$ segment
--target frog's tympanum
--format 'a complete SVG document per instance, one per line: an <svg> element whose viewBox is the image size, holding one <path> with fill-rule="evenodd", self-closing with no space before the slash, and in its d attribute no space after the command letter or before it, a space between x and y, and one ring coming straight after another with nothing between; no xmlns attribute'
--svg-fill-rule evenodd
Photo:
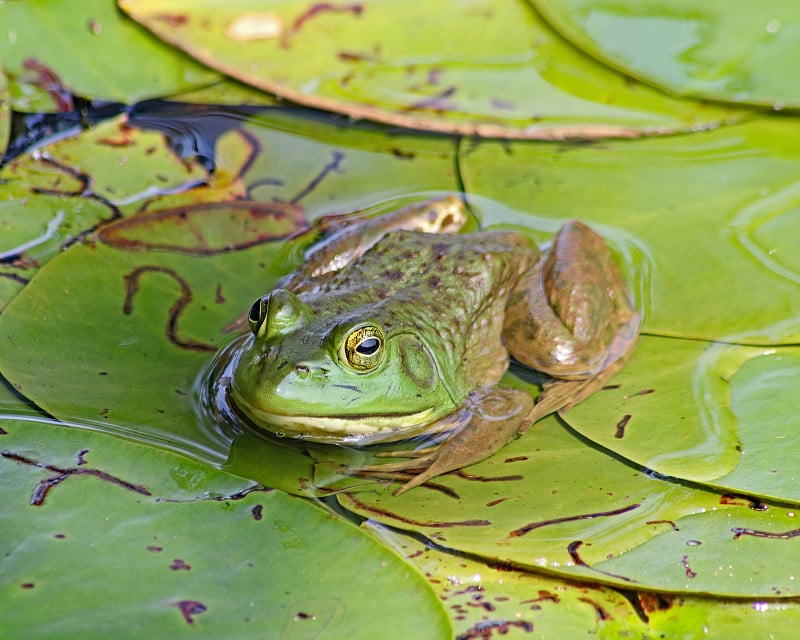
<svg viewBox="0 0 800 640"><path fill-rule="evenodd" d="M229 400L252 424L289 437L357 446L405 439L424 434L438 444L412 452L396 452L407 459L370 468L407 480L402 492L434 477L484 459L545 414L570 407L601 387L627 361L640 326L618 269L602 238L581 222L565 223L544 255L525 235L508 229L458 234L467 217L461 200L452 196L415 205L375 218L325 218L317 224L323 238L308 251L305 263L252 306L249 315L250 334L236 353ZM548 376L537 402L523 391L497 386L509 364L509 356Z"/></svg>

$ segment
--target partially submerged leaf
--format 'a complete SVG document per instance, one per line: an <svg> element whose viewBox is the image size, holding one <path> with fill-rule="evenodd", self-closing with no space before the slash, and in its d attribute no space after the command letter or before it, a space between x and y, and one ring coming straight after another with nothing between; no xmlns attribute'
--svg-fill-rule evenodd
<svg viewBox="0 0 800 640"><path fill-rule="evenodd" d="M777 109L800 107L800 91L794 75L786 66L800 57L800 7L792 0L742 3L734 12L726 0L643 2L636 0L531 0L533 4L556 29L578 47L629 75L678 95L767 106Z"/></svg>

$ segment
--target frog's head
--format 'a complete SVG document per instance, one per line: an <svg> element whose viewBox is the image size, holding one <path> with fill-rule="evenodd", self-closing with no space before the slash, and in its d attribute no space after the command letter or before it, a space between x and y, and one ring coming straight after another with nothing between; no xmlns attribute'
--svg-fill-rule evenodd
<svg viewBox="0 0 800 640"><path fill-rule="evenodd" d="M256 301L250 310L249 321L252 334L243 344L235 366L231 388L232 403L254 423L276 433L322 441L376 441L404 438L424 430L427 426L457 408L444 382L432 350L418 331L404 327L389 328L371 307L341 313L317 314L294 293L280 289Z"/></svg>

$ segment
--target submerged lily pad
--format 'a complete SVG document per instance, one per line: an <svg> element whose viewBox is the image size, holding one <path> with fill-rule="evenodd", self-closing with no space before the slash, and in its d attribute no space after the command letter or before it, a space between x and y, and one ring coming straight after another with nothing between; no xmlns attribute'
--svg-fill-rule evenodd
<svg viewBox="0 0 800 640"><path fill-rule="evenodd" d="M119 13L113 0L88 0L77 5L69 0L32 0L24 2L5 2L0 11L0 58L15 84L14 106L18 111L45 110L68 111L73 109L71 93L86 98L132 103L139 100L175 93L208 84L219 79L218 75L182 54L161 44Z"/></svg>
<svg viewBox="0 0 800 640"><path fill-rule="evenodd" d="M491 222L501 221L552 233L566 219L577 218L594 225L621 253L640 280L634 295L644 316L644 331L660 335L757 344L788 344L800 342L800 320L795 307L800 274L794 240L800 232L800 159L795 151L800 145L800 122L788 119L764 119L701 134L611 142L580 146L564 143L485 142L463 144L461 155L462 180L471 202Z"/></svg>
<svg viewBox="0 0 800 640"><path fill-rule="evenodd" d="M412 3L375 2L311 4L297 0L264 4L255 0L224 3L180 0L120 0L121 8L154 33L212 67L242 81L301 104L401 126L443 132L519 138L546 138L625 136L693 130L741 118L743 113L697 102L674 99L614 72L572 48L546 25L526 3L516 0L481 0L464 5L445 0L426 2L424 12Z"/></svg>
<svg viewBox="0 0 800 640"><path fill-rule="evenodd" d="M593 56L634 77L679 95L769 106L777 109L800 107L800 92L794 75L786 66L800 57L800 7L792 0L741 3L734 11L726 0L643 2L639 0L533 0L533 4L554 27L574 44Z"/></svg>
<svg viewBox="0 0 800 640"><path fill-rule="evenodd" d="M195 161L182 161L169 149L162 135L128 127L123 116L74 137L57 142L40 151L14 159L0 170L3 188L0 200L0 258L3 262L7 293L0 298L0 305L6 305L16 291L10 286L11 282L21 284L32 276L34 271L71 242L103 222L123 216L122 204L164 191L180 191L207 180L207 172Z"/></svg>
<svg viewBox="0 0 800 640"><path fill-rule="evenodd" d="M66 631L84 638L141 637L264 638L265 631L284 638L335 637L450 637L450 628L442 607L422 577L353 525L312 504L175 456L95 433L30 422L4 421L0 441L0 491L3 507L3 535L1 541L0 632L4 637L51 638Z"/></svg>

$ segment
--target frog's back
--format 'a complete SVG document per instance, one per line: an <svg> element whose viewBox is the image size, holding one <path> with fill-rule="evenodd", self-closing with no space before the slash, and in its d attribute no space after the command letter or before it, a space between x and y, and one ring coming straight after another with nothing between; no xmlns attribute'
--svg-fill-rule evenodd
<svg viewBox="0 0 800 640"><path fill-rule="evenodd" d="M468 383L483 383L483 378L499 376L496 371L507 366L507 355L500 341L506 302L509 292L538 256L537 250L524 236L512 231L497 231L468 234L431 234L412 231L394 231L385 236L360 258L300 295L321 314L335 310L339 314L359 313L382 322L386 331L411 330L426 337L428 344L453 366L475 378Z"/></svg>

